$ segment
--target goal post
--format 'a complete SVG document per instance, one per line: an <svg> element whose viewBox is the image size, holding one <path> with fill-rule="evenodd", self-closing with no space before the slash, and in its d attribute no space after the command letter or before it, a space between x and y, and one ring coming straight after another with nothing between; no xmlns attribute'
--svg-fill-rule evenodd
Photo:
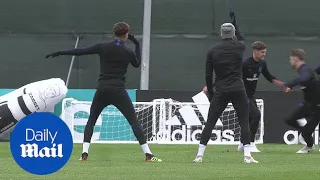
<svg viewBox="0 0 320 180"><path fill-rule="evenodd" d="M133 102L137 118L146 136L148 143L171 144L198 144L202 130L206 121L209 107L209 104L205 104L184 102L178 102L171 99L156 99L151 102ZM138 143L127 120L117 108L110 105L103 110L97 120L92 138L92 143ZM61 117L67 124L73 136L74 143L82 143L85 126L89 117L91 101L81 101L71 98L65 98L62 102L62 112ZM220 117L212 133L211 138L207 144L240 144L240 127L238 123L236 112L230 102ZM254 141L258 144L263 144L264 126L264 104L262 99L257 100L258 107L261 112L261 119L259 128Z"/></svg>

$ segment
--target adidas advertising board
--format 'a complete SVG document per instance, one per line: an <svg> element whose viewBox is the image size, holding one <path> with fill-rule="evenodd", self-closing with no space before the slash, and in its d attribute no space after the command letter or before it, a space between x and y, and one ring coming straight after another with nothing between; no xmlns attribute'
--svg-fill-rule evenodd
<svg viewBox="0 0 320 180"><path fill-rule="evenodd" d="M263 99L264 109L263 139L263 143L270 143L293 144L303 143L297 131L293 128L287 125L284 120L303 99L303 94L299 91L295 91L285 95L283 91L256 91L256 99ZM162 98L167 99L171 98L179 102L195 102L193 97L199 93L199 91L177 91L155 90L144 91L140 89L137 93L137 101L144 102L148 102L153 100ZM185 121L178 110L176 114L177 120L173 115L168 124L178 124L171 127L171 137L173 131L175 136L174 140L180 141L189 139L192 140L192 136L199 137L199 131L204 126L190 125L190 123L196 124L200 124L196 117L196 122L192 121ZM221 141L228 141L230 138L222 136L229 135L229 133L221 131L216 134L221 134ZM202 114L207 114L204 112L197 112L193 110L197 115L202 125L205 123ZM318 127L313 135L316 144L318 143L319 129ZM234 140L237 141L237 132L234 132ZM216 127L221 129L221 124L219 121ZM305 123L305 119L301 119L301 124ZM181 132L185 133L182 140ZM224 121L220 119L223 123L225 125ZM184 114L189 116L190 114ZM198 128L195 130L192 128ZM212 135L215 136L214 132Z"/></svg>
<svg viewBox="0 0 320 180"><path fill-rule="evenodd" d="M287 144L289 145L294 144L306 144L300 133L296 130L289 130L285 132L283 136L283 141ZM319 144L319 125L318 125L315 130L315 131L312 136L313 136L315 145L316 144ZM305 118L298 120L299 125L302 127L306 125L307 121Z"/></svg>
<svg viewBox="0 0 320 180"><path fill-rule="evenodd" d="M177 109L166 122L166 124L168 127L166 134L167 138L174 142L198 142L206 121L210 103L206 95L202 91L192 97L193 100L196 105L183 105L179 107L176 107ZM212 135L210 141L215 143L224 142L229 142L231 143L235 141L235 129L227 129L220 119L219 117L215 128L212 132Z"/></svg>
<svg viewBox="0 0 320 180"><path fill-rule="evenodd" d="M46 112L40 112L28 115L19 121L11 133L10 148L12 155L15 161L21 168L30 173L37 175L47 175L58 171L67 163L72 153L73 143L72 135L67 125L58 117L52 113Z"/></svg>

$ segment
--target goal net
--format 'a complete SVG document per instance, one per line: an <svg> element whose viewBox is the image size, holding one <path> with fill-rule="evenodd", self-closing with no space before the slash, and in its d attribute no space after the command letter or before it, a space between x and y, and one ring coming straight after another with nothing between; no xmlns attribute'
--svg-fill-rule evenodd
<svg viewBox="0 0 320 180"><path fill-rule="evenodd" d="M209 107L209 104L178 102L171 99L157 99L151 102L132 102L136 112L137 121L139 121L149 143L180 144L198 144L202 130L204 127ZM116 107L110 105L104 109L98 118L94 128L94 132L92 138L92 143L138 143L129 124L126 119ZM89 116L91 103L90 101L81 101L71 98L65 98L62 103L62 112L61 117L66 123L72 132L74 143L83 143L84 130ZM240 141L240 127L238 123L236 112L230 102L220 117L212 133L211 139L208 144L238 144ZM263 100L256 100L262 115L259 128L255 138L258 144L263 143Z"/></svg>
<svg viewBox="0 0 320 180"><path fill-rule="evenodd" d="M135 143L136 139L134 135L130 125L120 111L114 106L110 105L104 109L98 118L96 123L94 129L93 135L91 141L93 143ZM65 121L69 128L73 136L73 139L75 143L83 142L84 130L89 117L91 102L89 101L79 101L75 99L71 98L65 98L62 102L62 111L61 118ZM160 107L160 103L155 101L156 102L133 102L136 113L137 118L143 129L149 142L155 141L154 137L155 137L159 127L156 125L159 124L159 119L161 114Z"/></svg>

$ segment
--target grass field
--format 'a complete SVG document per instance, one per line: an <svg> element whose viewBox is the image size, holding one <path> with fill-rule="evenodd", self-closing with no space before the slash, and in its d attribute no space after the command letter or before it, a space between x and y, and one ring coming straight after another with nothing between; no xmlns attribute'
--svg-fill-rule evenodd
<svg viewBox="0 0 320 180"><path fill-rule="evenodd" d="M147 179L154 180L159 179L164 180L189 179L193 180L232 179L259 180L297 180L301 179L305 180L310 179L314 180L320 178L320 153L317 148L312 154L294 154L302 145L283 145L267 144L258 146L262 153L257 153L253 155L260 164L244 164L242 154L236 151L236 146L222 146L212 145L207 148L203 163L191 163L197 151L197 145L150 145L152 151L165 161L161 163L148 163L144 162L144 156L137 144L120 145L104 144L93 144L91 147L88 161L84 162L79 161L81 150L81 144L75 144L73 154L66 166L56 173L51 175L43 176L37 176L28 174L18 166L12 158L8 143L0 143L0 180L21 180L25 179L32 180L46 179L53 180L110 180L125 179L140 180Z"/></svg>

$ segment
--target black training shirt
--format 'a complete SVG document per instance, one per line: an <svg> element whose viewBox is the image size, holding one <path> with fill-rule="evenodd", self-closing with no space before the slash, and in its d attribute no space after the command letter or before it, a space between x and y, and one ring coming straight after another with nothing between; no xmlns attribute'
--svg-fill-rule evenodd
<svg viewBox="0 0 320 180"><path fill-rule="evenodd" d="M114 40L114 41L102 43L98 43L89 47L72 49L71 50L59 51L59 55L73 55L77 56L95 54L99 55L100 59L100 72L98 81L100 85L124 87L125 85L125 75L127 72L128 65L131 63L135 68L139 67L141 63L141 59L140 46L138 43L135 46L135 52L128 48L125 43L119 40Z"/></svg>
<svg viewBox="0 0 320 180"><path fill-rule="evenodd" d="M267 67L267 65L265 61L263 60L258 61L260 62L255 61L253 57L249 57L243 60L242 68L244 84L246 89L247 96L250 97L254 96L254 95L256 91L257 84L260 74L262 73L266 79L270 82L273 82L271 81L277 78L272 75L271 75Z"/></svg>
<svg viewBox="0 0 320 180"><path fill-rule="evenodd" d="M298 69L299 77L292 80L284 84L288 87L292 89L294 87L300 85L300 87L304 93L304 98L306 102L312 105L319 104L320 102L320 83L318 75L316 74L314 70L309 67L305 64L304 64Z"/></svg>
<svg viewBox="0 0 320 180"><path fill-rule="evenodd" d="M245 50L245 45L242 43L234 39L222 39L219 43L209 50L207 54L206 67L206 86L209 87L213 87L212 82L213 84L213 70L215 73L215 83L216 91L227 92L240 90L244 90L244 86L242 78L242 63L243 53ZM213 94L212 88L208 88L209 93Z"/></svg>

